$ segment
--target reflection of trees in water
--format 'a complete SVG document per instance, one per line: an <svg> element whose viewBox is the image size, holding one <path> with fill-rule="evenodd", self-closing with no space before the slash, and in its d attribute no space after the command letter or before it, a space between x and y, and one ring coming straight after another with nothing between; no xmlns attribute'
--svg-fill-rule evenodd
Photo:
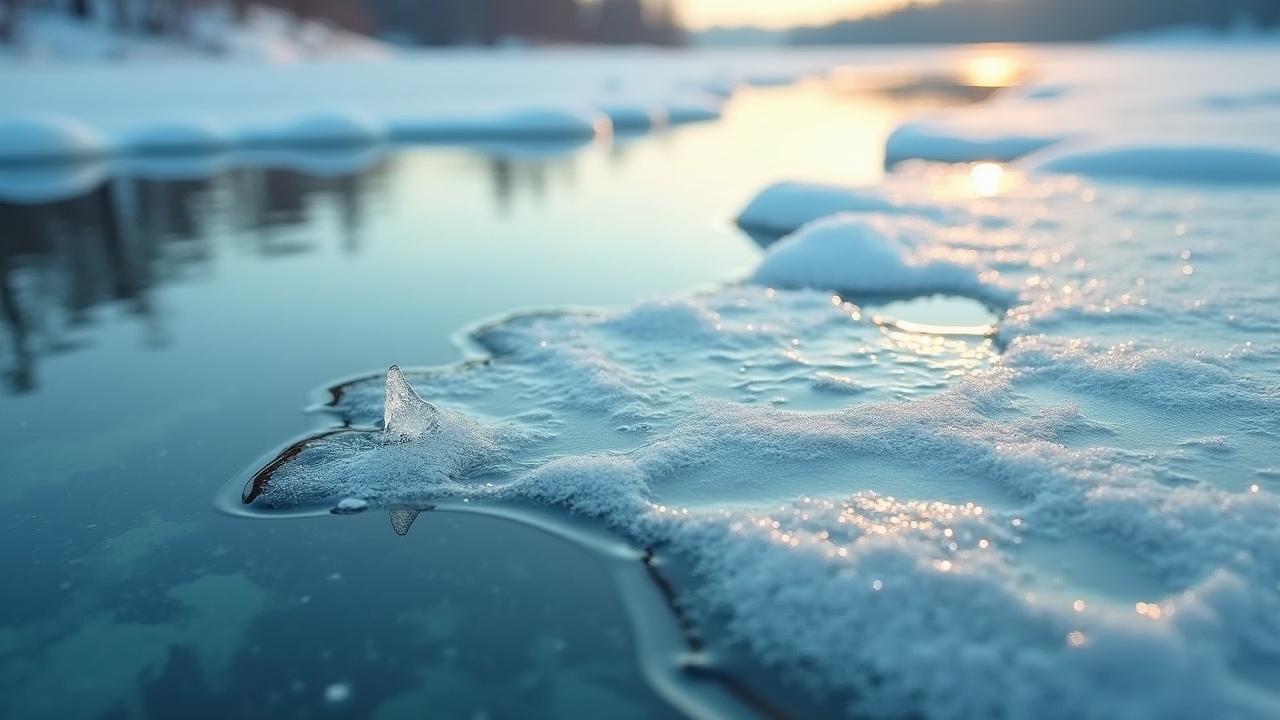
<svg viewBox="0 0 1280 720"><path fill-rule="evenodd" d="M229 231L244 236L253 254L267 257L309 252L318 248L314 234L306 231L316 207L329 202L339 218L344 251L357 252L364 205L379 186L383 167L352 175L321 178L281 169L237 169L209 179L168 181L115 177L81 197L39 205L0 204L0 379L7 393L24 393L36 388L35 367L38 357L71 351L88 343L78 330L95 323L94 310L107 305L117 306L141 322L147 347L165 347L171 340L152 291L158 284L179 282L211 273L216 234Z"/></svg>
<svg viewBox="0 0 1280 720"><path fill-rule="evenodd" d="M560 182L570 186L574 183L575 169L573 158L520 160L496 155L485 157L497 211L504 215L508 214L519 197L525 194L540 202L546 199L551 183Z"/></svg>

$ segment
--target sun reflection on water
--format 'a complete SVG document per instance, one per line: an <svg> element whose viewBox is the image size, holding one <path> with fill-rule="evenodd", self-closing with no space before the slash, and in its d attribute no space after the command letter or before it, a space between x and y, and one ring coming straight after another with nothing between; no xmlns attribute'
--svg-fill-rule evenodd
<svg viewBox="0 0 1280 720"><path fill-rule="evenodd" d="M970 171L970 176L974 191L981 197L988 198L993 197L999 194L1003 185L1005 172L1003 167L997 163L984 162L973 165Z"/></svg>
<svg viewBox="0 0 1280 720"><path fill-rule="evenodd" d="M1024 71L1022 63L1016 58L1007 54L992 54L972 57L966 60L963 65L963 76L969 84L980 87L1005 87L1016 84L1022 78Z"/></svg>

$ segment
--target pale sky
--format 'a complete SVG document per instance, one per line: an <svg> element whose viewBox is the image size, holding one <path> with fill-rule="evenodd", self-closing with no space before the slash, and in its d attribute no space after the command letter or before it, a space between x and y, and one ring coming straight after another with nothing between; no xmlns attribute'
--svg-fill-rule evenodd
<svg viewBox="0 0 1280 720"><path fill-rule="evenodd" d="M906 0L676 0L681 16L687 27L695 30L717 25L724 26L754 25L763 27L776 28L810 24L825 24L839 19L857 16L903 4Z"/></svg>

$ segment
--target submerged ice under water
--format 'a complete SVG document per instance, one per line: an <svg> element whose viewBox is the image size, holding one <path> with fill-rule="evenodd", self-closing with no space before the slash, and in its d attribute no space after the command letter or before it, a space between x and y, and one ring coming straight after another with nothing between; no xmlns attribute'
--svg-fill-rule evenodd
<svg viewBox="0 0 1280 720"><path fill-rule="evenodd" d="M1000 170L999 192L947 193L970 172L909 166L889 179L898 215L821 220L771 247L753 281L702 294L651 300L614 313L521 313L471 330L473 359L456 367L372 376L335 386L327 409L342 426L293 445L232 483L228 502L249 513L389 509L400 532L419 509L446 502L551 505L590 518L639 547L660 546L692 567L691 609L799 686L841 698L855 714L877 717L1273 717L1280 701L1280 375L1280 319L1272 282L1280 210L1257 188L1088 184L1077 178ZM946 292L977 297L1000 315L993 326L896 321L878 309L896 287L907 296ZM873 227L916 232L910 248L876 243ZM832 262L867 263L833 276Z"/></svg>

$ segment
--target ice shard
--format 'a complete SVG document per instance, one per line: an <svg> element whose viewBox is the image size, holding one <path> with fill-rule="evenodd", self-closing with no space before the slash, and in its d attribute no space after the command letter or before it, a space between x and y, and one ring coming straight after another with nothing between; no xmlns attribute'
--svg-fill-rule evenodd
<svg viewBox="0 0 1280 720"><path fill-rule="evenodd" d="M420 398L407 381L398 366L393 365L388 370L386 379L384 409L384 440L391 442L399 442L417 439L438 429L438 411L436 407Z"/></svg>

